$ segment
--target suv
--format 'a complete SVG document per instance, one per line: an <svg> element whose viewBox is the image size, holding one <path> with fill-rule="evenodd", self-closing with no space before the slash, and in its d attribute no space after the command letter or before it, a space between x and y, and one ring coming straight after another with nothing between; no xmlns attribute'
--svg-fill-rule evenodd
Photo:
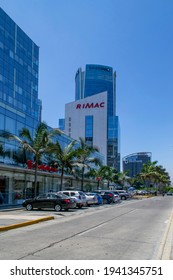
<svg viewBox="0 0 173 280"><path fill-rule="evenodd" d="M86 206L87 203L86 196L82 191L66 190L62 191L57 192L59 193L64 194L74 199L76 203L76 206L79 208L83 208L81 207Z"/></svg>
<svg viewBox="0 0 173 280"><path fill-rule="evenodd" d="M124 190L116 190L114 191L115 190L111 191L115 194L118 194L120 196L121 200L125 200L129 198L130 198L130 194Z"/></svg>
<svg viewBox="0 0 173 280"><path fill-rule="evenodd" d="M107 204L114 203L115 201L115 197L113 192L108 190L97 190L93 192L100 194L101 195L103 200L103 204Z"/></svg>

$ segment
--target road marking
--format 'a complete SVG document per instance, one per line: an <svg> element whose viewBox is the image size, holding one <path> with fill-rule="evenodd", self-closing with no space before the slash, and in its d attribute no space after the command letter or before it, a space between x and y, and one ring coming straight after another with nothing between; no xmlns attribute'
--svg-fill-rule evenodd
<svg viewBox="0 0 173 280"><path fill-rule="evenodd" d="M84 235L85 234L89 232L105 225L111 221L112 221L127 214L131 213L137 210L138 209L135 209L131 210L118 216L112 218L106 221L94 226L87 230L85 230L79 233L78 236Z"/></svg>
<svg viewBox="0 0 173 280"><path fill-rule="evenodd" d="M107 223L109 222L105 222L104 224L101 224L87 230L83 232L78 234L78 236L81 236L87 233L99 228L100 227L101 227Z"/></svg>

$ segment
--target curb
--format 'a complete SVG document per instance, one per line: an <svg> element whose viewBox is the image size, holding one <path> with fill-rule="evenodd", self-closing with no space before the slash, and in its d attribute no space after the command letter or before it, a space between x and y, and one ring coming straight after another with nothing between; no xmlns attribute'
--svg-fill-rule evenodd
<svg viewBox="0 0 173 280"><path fill-rule="evenodd" d="M173 224L173 212L172 212L169 219L169 222L166 228L165 233L162 239L161 246L160 244L160 249L157 256L157 260L170 260L173 258L171 257L172 251L172 240Z"/></svg>
<svg viewBox="0 0 173 280"><path fill-rule="evenodd" d="M131 198L138 199L145 199L154 197L156 196L148 195L144 195L146 196L142 195L137 195L139 196L135 195Z"/></svg>
<svg viewBox="0 0 173 280"><path fill-rule="evenodd" d="M27 226L41 222L50 220L54 219L54 216L48 216L46 217L37 219L30 221L28 221L20 223L14 224L7 226L0 226L0 231L5 231L18 228L21 227Z"/></svg>
<svg viewBox="0 0 173 280"><path fill-rule="evenodd" d="M15 208L0 208L0 212L7 212L19 210L26 209L23 207L17 207Z"/></svg>

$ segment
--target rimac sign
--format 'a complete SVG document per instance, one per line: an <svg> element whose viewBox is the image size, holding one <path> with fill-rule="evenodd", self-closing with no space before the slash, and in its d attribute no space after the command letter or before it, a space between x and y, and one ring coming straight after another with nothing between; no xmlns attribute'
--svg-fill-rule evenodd
<svg viewBox="0 0 173 280"><path fill-rule="evenodd" d="M96 103L88 103L78 104L76 105L76 109L83 109L98 108L104 108L105 104L105 102L99 102L101 103L98 102Z"/></svg>

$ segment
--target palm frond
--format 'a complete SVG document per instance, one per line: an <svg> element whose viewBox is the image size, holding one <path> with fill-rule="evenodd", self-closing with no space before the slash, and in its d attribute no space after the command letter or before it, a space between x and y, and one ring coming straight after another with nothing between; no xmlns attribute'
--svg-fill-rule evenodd
<svg viewBox="0 0 173 280"><path fill-rule="evenodd" d="M29 129L25 128L21 128L23 129L19 132L19 136L27 140L31 143L33 143L33 140L31 135Z"/></svg>

